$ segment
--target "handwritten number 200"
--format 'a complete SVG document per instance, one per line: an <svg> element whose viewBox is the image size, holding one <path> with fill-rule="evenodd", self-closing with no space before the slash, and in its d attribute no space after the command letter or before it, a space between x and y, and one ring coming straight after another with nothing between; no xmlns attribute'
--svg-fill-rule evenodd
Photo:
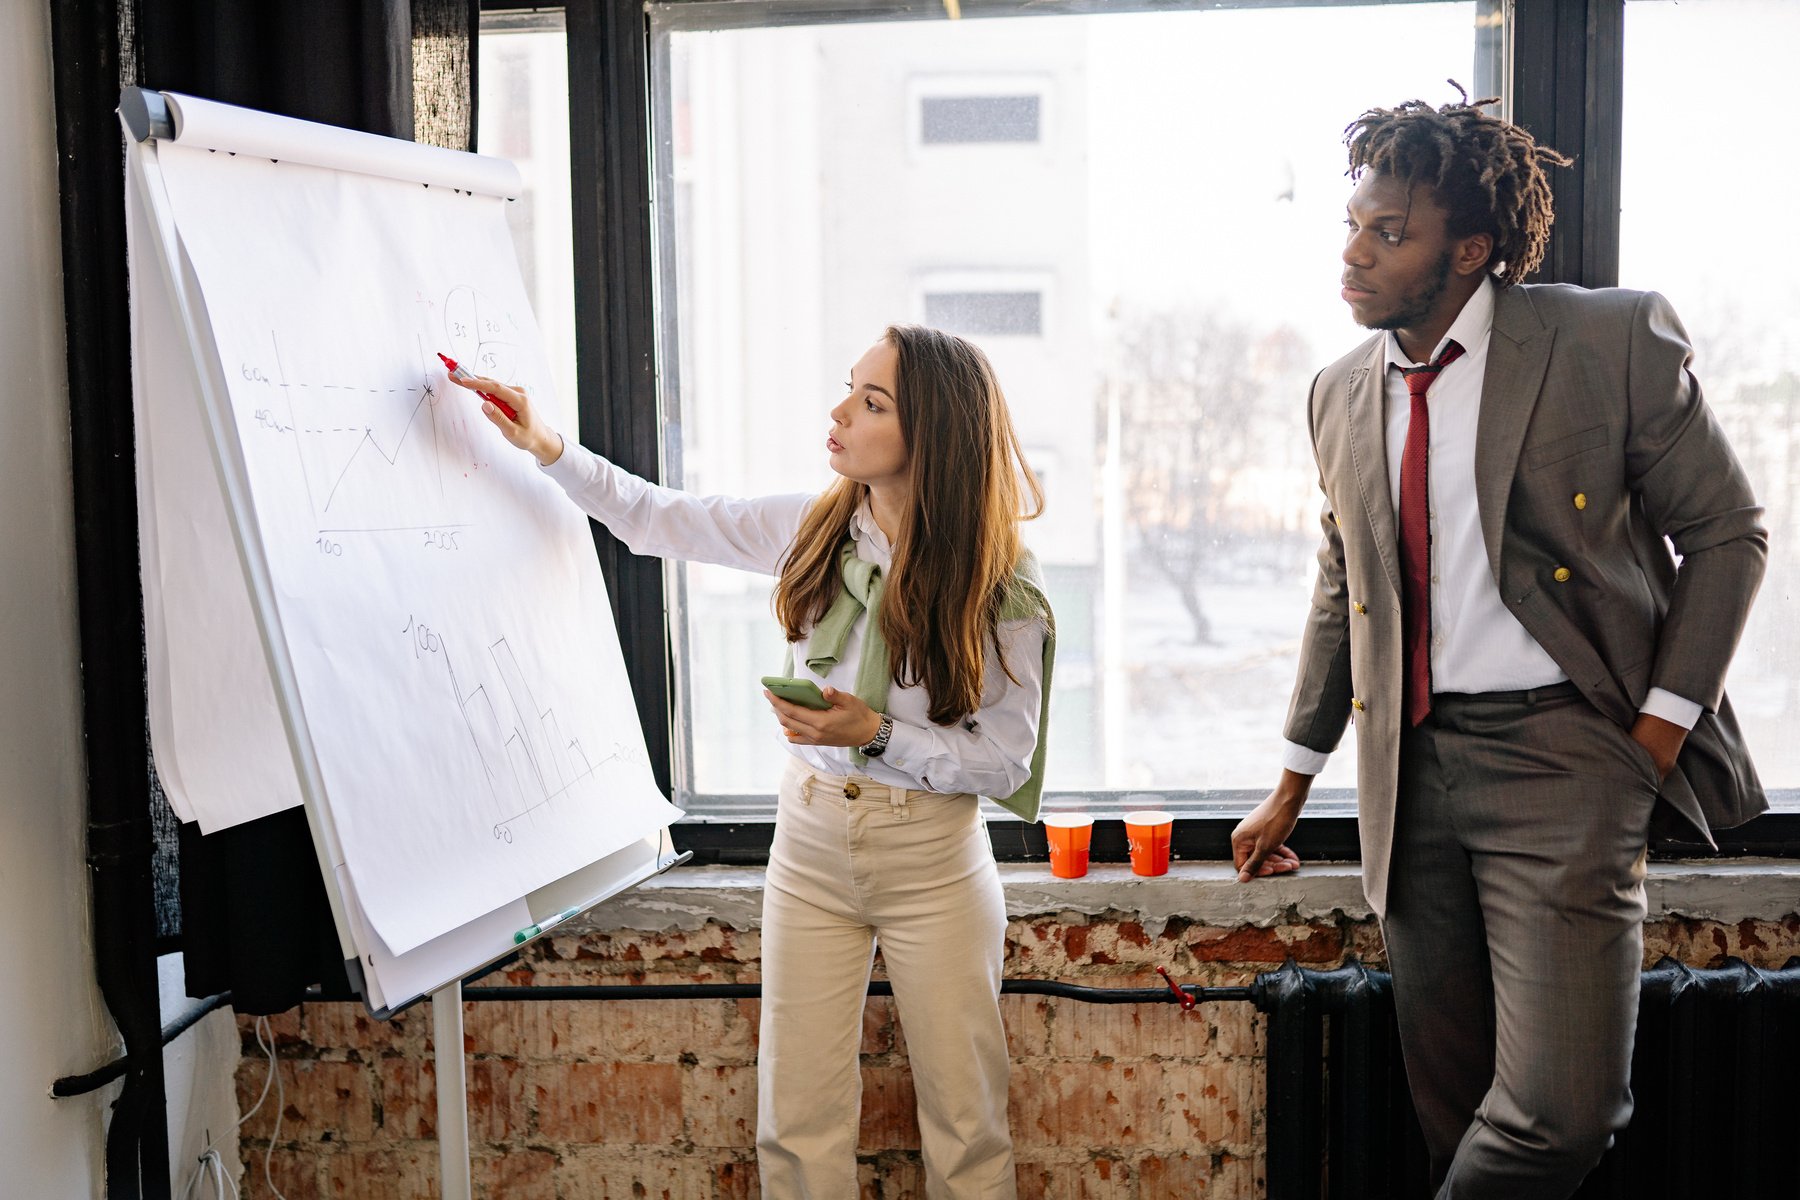
<svg viewBox="0 0 1800 1200"><path fill-rule="evenodd" d="M424 534L424 546L441 550L460 550L457 540L458 532L453 530L426 530Z"/></svg>

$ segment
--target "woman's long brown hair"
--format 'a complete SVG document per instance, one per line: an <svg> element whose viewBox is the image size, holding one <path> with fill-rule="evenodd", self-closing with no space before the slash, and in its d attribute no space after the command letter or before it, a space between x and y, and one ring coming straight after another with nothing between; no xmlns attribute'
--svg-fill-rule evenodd
<svg viewBox="0 0 1800 1200"><path fill-rule="evenodd" d="M895 325L884 334L898 356L896 403L912 481L912 506L895 541L880 612L881 630L889 648L890 675L903 686L923 686L929 696L929 718L940 725L958 721L980 707L988 646L999 653L995 630L1021 549L1018 521L1038 516L1044 506L1042 489L1026 462L991 365L981 350L955 335L915 325ZM775 590L774 607L790 642L796 642L823 616L842 589L837 556L854 512L868 494L866 485L840 478L809 508Z"/></svg>

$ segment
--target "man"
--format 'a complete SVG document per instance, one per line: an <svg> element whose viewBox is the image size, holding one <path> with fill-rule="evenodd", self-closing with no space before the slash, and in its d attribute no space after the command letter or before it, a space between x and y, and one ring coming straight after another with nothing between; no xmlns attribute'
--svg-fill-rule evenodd
<svg viewBox="0 0 1800 1200"><path fill-rule="evenodd" d="M1628 1077L1641 966L1646 846L1655 808L1660 827L1728 828L1767 807L1721 685L1765 564L1767 533L1745 477L1688 370L1690 346L1670 306L1657 294L1518 283L1541 262L1553 210L1544 165L1569 161L1466 99L1437 109L1418 101L1364 113L1346 132L1352 179L1342 292L1357 323L1380 332L1317 376L1310 397L1311 432L1325 500L1318 575L1285 732L1284 770L1274 791L1232 834L1242 881L1298 866L1284 842L1347 718L1356 724L1363 883L1389 952L1405 1060L1440 1199L1568 1197L1631 1116Z"/></svg>

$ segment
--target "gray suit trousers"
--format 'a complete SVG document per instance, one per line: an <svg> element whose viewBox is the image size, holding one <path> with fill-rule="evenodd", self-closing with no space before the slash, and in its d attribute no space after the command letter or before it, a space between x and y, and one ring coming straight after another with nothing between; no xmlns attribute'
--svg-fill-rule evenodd
<svg viewBox="0 0 1800 1200"><path fill-rule="evenodd" d="M1646 901L1644 885L1647 833L1660 779L1649 753L1568 684L1526 692L1435 696L1430 717L1403 734L1393 852L1383 924L1409 1081L1430 1152L1438 1200L1562 1200L1572 1194L1631 1115L1629 1067L1635 1029Z"/></svg>

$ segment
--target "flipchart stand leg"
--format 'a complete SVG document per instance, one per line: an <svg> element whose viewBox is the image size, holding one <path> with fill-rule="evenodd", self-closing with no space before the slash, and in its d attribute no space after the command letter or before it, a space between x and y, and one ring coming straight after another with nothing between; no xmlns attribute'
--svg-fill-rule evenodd
<svg viewBox="0 0 1800 1200"><path fill-rule="evenodd" d="M468 1133L466 1073L461 980L454 980L431 994L436 1081L437 1115L442 1200L471 1200L472 1194Z"/></svg>

